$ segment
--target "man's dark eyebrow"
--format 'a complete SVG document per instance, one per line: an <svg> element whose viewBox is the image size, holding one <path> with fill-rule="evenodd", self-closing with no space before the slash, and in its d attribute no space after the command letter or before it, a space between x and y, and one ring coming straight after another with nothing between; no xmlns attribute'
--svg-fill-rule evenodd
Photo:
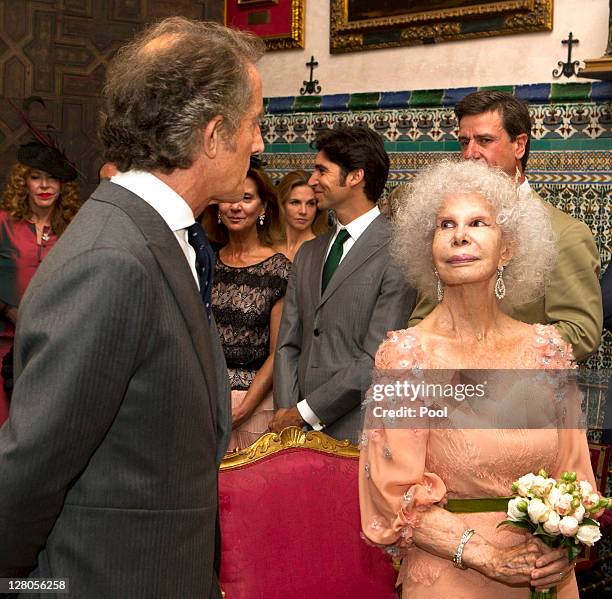
<svg viewBox="0 0 612 599"><path fill-rule="evenodd" d="M327 172L328 170L328 168L321 164L317 163L316 163L314 168L320 171Z"/></svg>
<svg viewBox="0 0 612 599"><path fill-rule="evenodd" d="M472 136L471 136L463 134L464 135L458 135L458 140L465 139L472 139L493 138L497 137L492 133L488 133L484 132L486 133L476 134Z"/></svg>

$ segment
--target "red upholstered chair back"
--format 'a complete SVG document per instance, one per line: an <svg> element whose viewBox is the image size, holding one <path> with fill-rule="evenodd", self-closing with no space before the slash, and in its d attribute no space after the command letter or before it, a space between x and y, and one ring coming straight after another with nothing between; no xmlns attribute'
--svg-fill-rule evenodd
<svg viewBox="0 0 612 599"><path fill-rule="evenodd" d="M221 585L227 599L398 599L394 588L396 576L389 556L379 549L368 545L361 537L357 479L358 463L358 449L347 442L338 442L322 433L306 432L290 427L278 435L271 433L265 435L248 448L226 456L221 466L219 486L222 550Z"/></svg>

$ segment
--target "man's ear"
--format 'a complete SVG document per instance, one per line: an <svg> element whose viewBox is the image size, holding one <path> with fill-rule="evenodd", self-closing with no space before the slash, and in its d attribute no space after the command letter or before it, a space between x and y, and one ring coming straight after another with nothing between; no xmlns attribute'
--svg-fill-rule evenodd
<svg viewBox="0 0 612 599"><path fill-rule="evenodd" d="M346 178L345 184L351 187L355 187L364 181L365 174L364 169L356 169L349 172Z"/></svg>
<svg viewBox="0 0 612 599"><path fill-rule="evenodd" d="M515 157L518 161L524 156L528 139L528 135L526 133L522 133L517 135L514 141L516 145L515 150Z"/></svg>
<svg viewBox="0 0 612 599"><path fill-rule="evenodd" d="M217 115L210 120L202 129L203 142L202 145L204 153L208 158L213 159L216 157L223 133L222 130L223 117L221 115Z"/></svg>

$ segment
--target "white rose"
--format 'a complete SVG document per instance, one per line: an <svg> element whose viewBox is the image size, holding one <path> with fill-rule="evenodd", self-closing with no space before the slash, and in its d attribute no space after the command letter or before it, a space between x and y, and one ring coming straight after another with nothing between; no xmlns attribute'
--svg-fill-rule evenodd
<svg viewBox="0 0 612 599"><path fill-rule="evenodd" d="M528 473L517 480L518 488L518 492L521 496L526 497L530 493L532 484L535 477L532 473Z"/></svg>
<svg viewBox="0 0 612 599"><path fill-rule="evenodd" d="M559 526L559 530L564 536L568 537L572 537L578 532L579 525L578 521L572 516L564 516L560 521Z"/></svg>
<svg viewBox="0 0 612 599"><path fill-rule="evenodd" d="M547 521L550 510L541 500L536 498L530 501L528 507L528 514L532 522L535 524L541 523Z"/></svg>
<svg viewBox="0 0 612 599"><path fill-rule="evenodd" d="M557 486L553 486L547 496L544 500L551 508L555 509L558 502L560 498L563 493Z"/></svg>
<svg viewBox="0 0 612 599"><path fill-rule="evenodd" d="M560 516L555 512L551 511L548 516L547 522L544 522L543 527L546 532L551 535L558 535L559 531Z"/></svg>
<svg viewBox="0 0 612 599"><path fill-rule="evenodd" d="M602 536L600 531L599 526L591 525L583 525L578 528L578 530L576 534L576 538L582 543L589 546L593 546Z"/></svg>
<svg viewBox="0 0 612 599"><path fill-rule="evenodd" d="M600 497L598 493L592 493L587 496L583 496L583 503L586 508L590 510L593 507L599 503Z"/></svg>
<svg viewBox="0 0 612 599"><path fill-rule="evenodd" d="M556 488L557 481L553 478L550 478L546 479L546 492L549 493L552 489Z"/></svg>
<svg viewBox="0 0 612 599"><path fill-rule="evenodd" d="M573 496L568 493L563 493L558 499L553 506L556 511L561 515L566 515L570 513L572 509Z"/></svg>
<svg viewBox="0 0 612 599"><path fill-rule="evenodd" d="M525 513L518 508L518 504L526 500L521 497L517 497L508 501L507 518L512 521L520 521L525 517Z"/></svg>
<svg viewBox="0 0 612 599"><path fill-rule="evenodd" d="M572 515L579 523L582 522L586 512L585 508L581 505L579 505L575 510Z"/></svg>
<svg viewBox="0 0 612 599"><path fill-rule="evenodd" d="M593 488L592 486L589 482L582 480L578 482L579 486L580 492L583 497L587 497L591 494L593 493Z"/></svg>
<svg viewBox="0 0 612 599"><path fill-rule="evenodd" d="M542 496L546 491L547 483L547 479L538 475L533 477L531 488L532 493L538 496Z"/></svg>

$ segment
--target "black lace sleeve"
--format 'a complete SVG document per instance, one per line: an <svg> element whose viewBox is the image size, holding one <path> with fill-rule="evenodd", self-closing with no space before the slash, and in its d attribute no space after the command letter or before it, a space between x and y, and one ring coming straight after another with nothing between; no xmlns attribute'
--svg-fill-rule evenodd
<svg viewBox="0 0 612 599"><path fill-rule="evenodd" d="M228 368L233 389L247 389L258 370L269 355L270 316L273 305L285 295L291 263L283 254L276 254L259 263L244 267L228 267L217 257L212 295L212 305Z"/></svg>
<svg viewBox="0 0 612 599"><path fill-rule="evenodd" d="M272 302L274 303L283 298L286 293L288 282L289 274L291 267L291 263L283 254L279 253L271 258L269 262L271 278L270 283L270 287L272 291Z"/></svg>

